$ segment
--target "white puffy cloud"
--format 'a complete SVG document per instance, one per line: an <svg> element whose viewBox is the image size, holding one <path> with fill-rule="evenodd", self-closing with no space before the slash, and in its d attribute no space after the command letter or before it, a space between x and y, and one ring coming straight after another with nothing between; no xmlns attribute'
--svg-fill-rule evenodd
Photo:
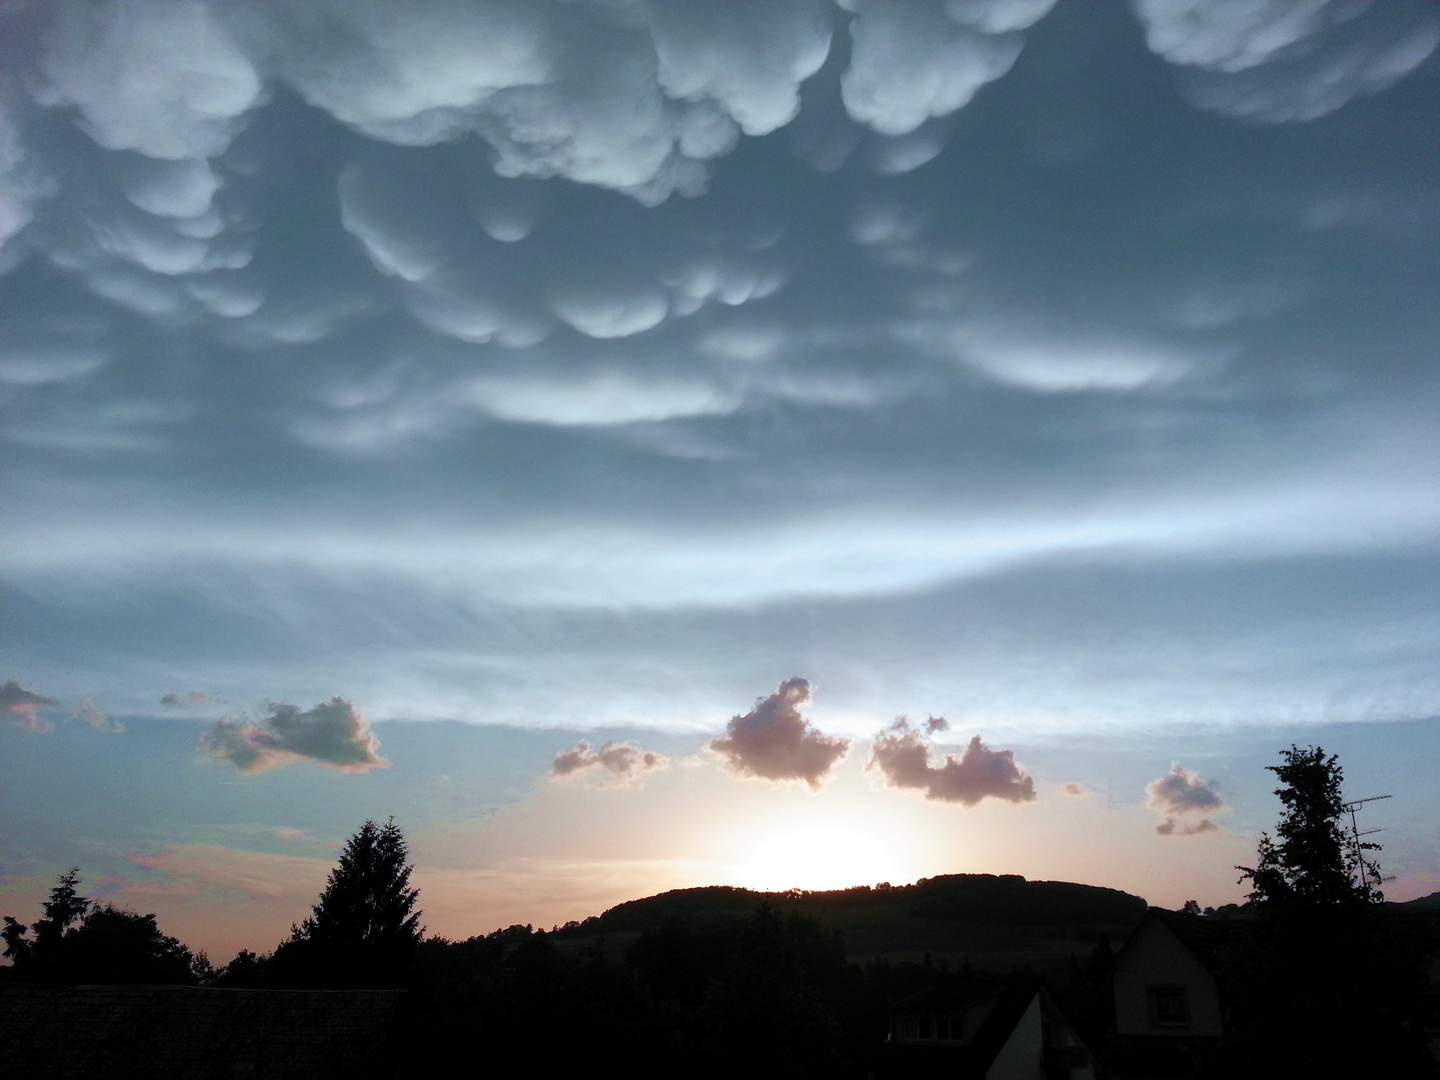
<svg viewBox="0 0 1440 1080"><path fill-rule="evenodd" d="M1161 835L1187 835L1215 831L1219 827L1210 819L1213 813L1223 808L1224 804L1216 790L1217 784L1203 782L1198 772L1185 769L1176 761L1170 773L1147 784L1145 790L1146 806L1164 818L1155 831Z"/></svg>
<svg viewBox="0 0 1440 1080"><path fill-rule="evenodd" d="M841 78L842 99L850 117L887 137L909 134L931 118L946 115L967 104L981 87L1007 73L1020 53L1024 41L1016 34L992 34L952 20L939 0L864 0L850 28L852 43L850 65Z"/></svg>
<svg viewBox="0 0 1440 1080"><path fill-rule="evenodd" d="M1193 104L1255 122L1282 123L1311 120L1335 111L1355 98L1384 91L1420 65L1440 44L1440 11L1422 0L1390 0L1373 4L1365 0L1169 0L1132 0L1132 6L1145 28L1147 45L1155 52L1181 67L1180 87Z"/></svg>
<svg viewBox="0 0 1440 1080"><path fill-rule="evenodd" d="M646 773L666 768L670 763L669 758L657 752L648 751L629 743L608 741L597 749L582 739L575 748L557 755L550 771L551 778L560 779L599 772L608 774L601 787L623 787L638 779Z"/></svg>
<svg viewBox="0 0 1440 1080"><path fill-rule="evenodd" d="M879 771L893 788L922 790L927 799L973 806L988 796L1016 803L1035 800L1033 780L1015 764L1012 751L994 751L984 746L979 735L973 737L962 755L940 754L940 764L932 765L929 737L948 728L948 723L943 718L931 717L923 730L911 726L905 716L900 718L876 735L866 769Z"/></svg>
<svg viewBox="0 0 1440 1080"><path fill-rule="evenodd" d="M379 741L370 730L368 722L356 712L350 702L337 697L304 711L285 703L271 703L268 714L257 723L221 719L203 736L203 744L213 755L236 765L243 773L252 774L309 760L340 772L363 774L372 768L388 766L388 762L378 755Z"/></svg>
<svg viewBox="0 0 1440 1080"><path fill-rule="evenodd" d="M803 780L813 792L821 787L832 769L845 755L850 745L850 739L823 735L800 714L799 710L811 697L811 685L805 678L795 677L782 682L774 694L758 700L750 712L732 717L727 726L727 735L708 742L707 747L719 756L735 775L778 781Z"/></svg>
<svg viewBox="0 0 1440 1080"><path fill-rule="evenodd" d="M35 86L37 100L50 107L74 106L79 110L82 126L99 145L112 150L135 150L150 157L172 159L211 157L225 150L247 112L261 101L263 88L260 75L210 5L196 0L111 0L101 3L60 0L43 40L37 63L42 77Z"/></svg>

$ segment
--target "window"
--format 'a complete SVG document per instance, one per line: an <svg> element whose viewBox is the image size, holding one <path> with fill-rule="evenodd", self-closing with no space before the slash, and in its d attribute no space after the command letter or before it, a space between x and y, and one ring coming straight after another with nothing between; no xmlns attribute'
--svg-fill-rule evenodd
<svg viewBox="0 0 1440 1080"><path fill-rule="evenodd" d="M1155 1027L1170 1028L1189 1027L1190 1018L1187 989L1182 986L1169 986L1167 987L1151 987L1147 990L1151 1024Z"/></svg>

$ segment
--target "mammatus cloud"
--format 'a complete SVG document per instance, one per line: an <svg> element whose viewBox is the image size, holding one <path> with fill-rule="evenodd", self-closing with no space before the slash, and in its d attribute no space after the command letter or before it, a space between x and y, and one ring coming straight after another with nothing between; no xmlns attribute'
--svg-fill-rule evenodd
<svg viewBox="0 0 1440 1080"><path fill-rule="evenodd" d="M372 768L389 766L376 752L380 744L365 721L344 698L335 697L304 712L286 703L270 703L270 715L255 723L220 719L203 737L203 744L213 755L234 763L244 774L253 774L307 760L342 772L362 774Z"/></svg>
<svg viewBox="0 0 1440 1080"><path fill-rule="evenodd" d="M932 765L929 737L949 727L945 718L931 717L922 729L913 727L903 715L876 736L866 768L879 770L892 787L922 790L928 799L973 806L987 796L1018 803L1036 799L1032 778L1015 764L1012 750L993 751L985 747L978 735L973 737L962 755L942 755L940 765Z"/></svg>
<svg viewBox="0 0 1440 1080"><path fill-rule="evenodd" d="M1375 4L1350 0L1256 0L1240 4L1225 0L1131 0L1151 50L1180 66L1180 90L1197 106L1263 124L1308 121L1333 112L1354 99L1388 89L1426 60L1440 42L1440 10L1423 0L1390 0Z"/></svg>
<svg viewBox="0 0 1440 1080"><path fill-rule="evenodd" d="M981 87L1007 74L1022 50L1023 39L1017 32L1039 20L1053 5L1053 0L1018 0L1014 2L983 4L967 0L846 0L844 5L858 12L850 27L852 42L850 65L841 79L842 99L849 116L885 136L909 135L931 118L942 117L966 105Z"/></svg>
<svg viewBox="0 0 1440 1080"><path fill-rule="evenodd" d="M123 733L125 729L123 724L110 718L94 704L93 700L86 698L77 709L78 716L93 730L106 733Z"/></svg>
<svg viewBox="0 0 1440 1080"><path fill-rule="evenodd" d="M52 725L36 715L37 709L54 707L60 705L58 701L32 692L21 687L13 678L0 686L0 707L8 711L13 719L29 730L39 732L51 730Z"/></svg>
<svg viewBox="0 0 1440 1080"><path fill-rule="evenodd" d="M1218 826L1210 819L1210 815L1224 805L1215 788L1219 785L1202 782L1198 772L1186 770L1177 761L1168 775L1151 781L1145 788L1146 806L1160 815L1165 819L1155 828L1159 835L1188 835L1216 830Z"/></svg>
<svg viewBox="0 0 1440 1080"><path fill-rule="evenodd" d="M732 717L727 726L727 734L708 743L708 748L720 756L733 774L777 781L803 780L813 791L821 787L833 766L844 756L850 745L850 739L823 735L801 716L798 708L811 698L811 685L805 678L795 677L782 682L774 694L758 700L750 712Z"/></svg>
<svg viewBox="0 0 1440 1080"><path fill-rule="evenodd" d="M561 779L602 770L610 776L601 786L610 787L624 786L648 772L666 768L669 764L669 758L657 752L644 750L630 743L607 742L598 749L594 749L583 739L575 748L557 755L550 771L552 778Z"/></svg>

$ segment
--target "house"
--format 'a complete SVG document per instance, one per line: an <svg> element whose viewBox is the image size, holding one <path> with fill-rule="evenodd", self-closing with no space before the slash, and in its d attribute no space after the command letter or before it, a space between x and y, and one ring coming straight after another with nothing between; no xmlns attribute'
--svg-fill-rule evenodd
<svg viewBox="0 0 1440 1080"><path fill-rule="evenodd" d="M1162 1038L1219 1038L1225 1031L1225 1017L1219 979L1221 953L1230 940L1230 923L1151 907L1116 958L1112 975L1117 1035Z"/></svg>
<svg viewBox="0 0 1440 1080"><path fill-rule="evenodd" d="M978 997L942 988L926 990L899 1001L892 1009L890 1044L878 1075L892 1077L933 1074L982 1080L1095 1080L1095 1060L1052 996L1037 979L1019 981L1001 992Z"/></svg>
<svg viewBox="0 0 1440 1080"><path fill-rule="evenodd" d="M1112 973L1114 1032L1101 1053L1115 1080L1155 1080L1192 1075L1196 1061L1215 1048L1227 1029L1227 1003L1221 978L1223 953L1233 944L1238 924L1234 921L1189 915L1151 907L1116 957Z"/></svg>
<svg viewBox="0 0 1440 1080"><path fill-rule="evenodd" d="M2 1074L28 1080L71 1080L132 1077L154 1080L225 1076L293 1080L388 1080L396 1075L396 1027L404 992L249 990L147 985L70 987L0 982L0 1032L4 1032Z"/></svg>

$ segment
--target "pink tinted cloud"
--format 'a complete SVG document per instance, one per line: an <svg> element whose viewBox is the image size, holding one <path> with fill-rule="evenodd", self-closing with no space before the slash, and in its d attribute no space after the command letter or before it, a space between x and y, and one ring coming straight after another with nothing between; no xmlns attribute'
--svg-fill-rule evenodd
<svg viewBox="0 0 1440 1080"><path fill-rule="evenodd" d="M344 699L337 697L303 712L291 704L270 703L270 714L256 723L223 719L216 722L201 740L213 756L232 762L245 774L254 774L308 760L337 771L361 775L372 768L389 766L387 761L378 755L379 742L370 729L367 721Z"/></svg>
<svg viewBox="0 0 1440 1080"><path fill-rule="evenodd" d="M988 796L1017 803L1035 800L1033 780L1015 764L1012 751L994 751L984 746L979 735L974 736L962 755L939 755L939 764L932 764L932 746L927 736L949 727L945 719L932 717L926 722L924 731L914 727L902 716L875 737L866 770L879 770L891 787L923 791L927 799L973 806Z"/></svg>
<svg viewBox="0 0 1440 1080"><path fill-rule="evenodd" d="M795 677L782 682L774 694L758 700L750 713L733 716L727 725L727 735L708 742L707 747L719 756L735 775L778 781L802 780L813 790L819 790L836 763L844 757L850 745L850 739L823 735L801 716L798 708L811 698L811 685L805 678Z"/></svg>
<svg viewBox="0 0 1440 1080"><path fill-rule="evenodd" d="M24 688L16 681L12 679L0 686L0 709L6 710L14 720L28 730L38 732L50 731L53 727L50 723L36 715L37 709L55 707L59 705L58 701L32 692Z"/></svg>
<svg viewBox="0 0 1440 1080"><path fill-rule="evenodd" d="M600 785L606 787L625 786L648 772L666 768L670 762L668 757L657 752L648 751L629 743L607 742L596 750L582 739L575 748L557 755L550 771L551 778L560 779L599 772L610 774L608 780Z"/></svg>
<svg viewBox="0 0 1440 1080"><path fill-rule="evenodd" d="M1217 791L1218 784L1202 782L1198 772L1185 769L1176 761L1170 773L1147 784L1145 790L1146 805L1164 819L1155 829L1158 835L1190 835L1214 831L1219 828L1209 816L1225 806Z"/></svg>

